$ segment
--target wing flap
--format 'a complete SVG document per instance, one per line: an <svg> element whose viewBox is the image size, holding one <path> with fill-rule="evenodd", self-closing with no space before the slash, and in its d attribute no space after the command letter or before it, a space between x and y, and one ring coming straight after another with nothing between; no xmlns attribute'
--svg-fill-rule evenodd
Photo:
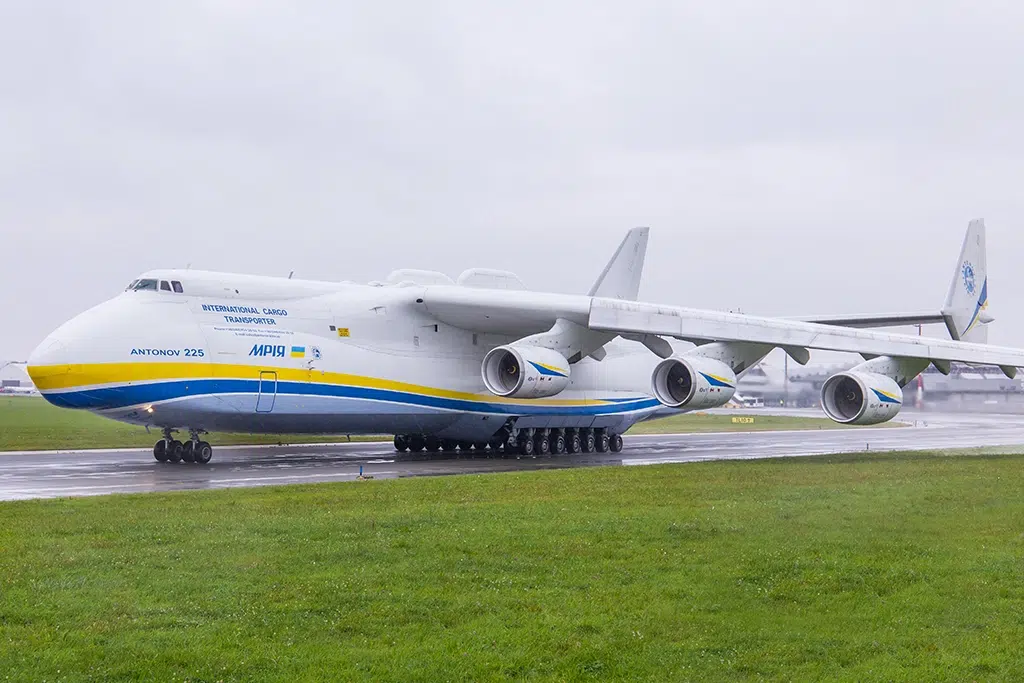
<svg viewBox="0 0 1024 683"><path fill-rule="evenodd" d="M652 334L675 337L755 343L866 354L1013 367L1024 367L1024 350L997 347L801 322L698 310L644 303L594 298L591 306L589 326L594 329L625 334Z"/></svg>

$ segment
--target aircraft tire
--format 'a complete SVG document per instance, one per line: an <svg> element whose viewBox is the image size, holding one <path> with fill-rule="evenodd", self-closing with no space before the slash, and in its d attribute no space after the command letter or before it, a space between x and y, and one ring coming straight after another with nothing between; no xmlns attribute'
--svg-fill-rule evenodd
<svg viewBox="0 0 1024 683"><path fill-rule="evenodd" d="M181 461L182 457L183 446L182 442L175 440L170 442L167 448L168 461L172 463L177 463Z"/></svg>
<svg viewBox="0 0 1024 683"><path fill-rule="evenodd" d="M612 453L618 453L622 451L624 446L622 436L617 434L610 438L609 446Z"/></svg>
<svg viewBox="0 0 1024 683"><path fill-rule="evenodd" d="M167 462L168 458L167 451L167 442L161 438L154 446L153 453L156 460L160 462Z"/></svg>
<svg viewBox="0 0 1024 683"><path fill-rule="evenodd" d="M408 438L408 447L410 452L422 452L425 447L425 439L421 436L415 435Z"/></svg>
<svg viewBox="0 0 1024 683"><path fill-rule="evenodd" d="M546 434L538 434L535 438L535 450L538 455L545 456L551 454L551 444L549 438Z"/></svg>
<svg viewBox="0 0 1024 683"><path fill-rule="evenodd" d="M569 440L568 447L568 451L572 454L578 454L582 452L583 448L582 441L578 433L574 433Z"/></svg>
<svg viewBox="0 0 1024 683"><path fill-rule="evenodd" d="M566 440L564 434L557 434L554 438L551 444L551 451L556 455L562 455L566 453Z"/></svg>
<svg viewBox="0 0 1024 683"><path fill-rule="evenodd" d="M201 441L195 444L193 451L194 457L194 462L200 464L205 464L209 463L212 457L212 446L207 442Z"/></svg>
<svg viewBox="0 0 1024 683"><path fill-rule="evenodd" d="M525 438L520 442L519 447L519 451L521 455L526 456L533 456L535 452L535 445L534 440L529 438Z"/></svg>
<svg viewBox="0 0 1024 683"><path fill-rule="evenodd" d="M194 462L194 453L195 443L190 440L182 443L182 454L181 458L183 462L190 463Z"/></svg>
<svg viewBox="0 0 1024 683"><path fill-rule="evenodd" d="M610 442L610 438L606 432L602 432L599 436L596 437L596 448L597 452L602 453L609 451Z"/></svg>
<svg viewBox="0 0 1024 683"><path fill-rule="evenodd" d="M596 447L596 440L592 429L586 429L583 438L583 447L582 449L584 453L591 453L595 451Z"/></svg>
<svg viewBox="0 0 1024 683"><path fill-rule="evenodd" d="M409 441L407 437L403 435L395 435L393 443L394 443L394 448L399 452L406 452L409 448Z"/></svg>

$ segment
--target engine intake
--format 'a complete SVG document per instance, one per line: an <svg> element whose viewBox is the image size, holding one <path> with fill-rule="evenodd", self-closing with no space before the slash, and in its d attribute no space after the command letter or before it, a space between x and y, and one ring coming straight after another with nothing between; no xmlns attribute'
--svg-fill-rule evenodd
<svg viewBox="0 0 1024 683"><path fill-rule="evenodd" d="M565 357L556 351L541 347L507 345L492 349L484 358L481 369L483 381L488 391L498 396L521 398L541 398L553 396L564 390L570 384L570 373L569 364Z"/></svg>
<svg viewBox="0 0 1024 683"><path fill-rule="evenodd" d="M838 423L856 425L871 425L886 422L896 417L902 407L903 393L898 383L890 377L873 373L850 371L836 374L828 379L823 385L821 397L823 410L829 418Z"/></svg>
<svg viewBox="0 0 1024 683"><path fill-rule="evenodd" d="M728 365L715 359L693 356L688 357L683 356L670 358L659 363L652 376L652 393L665 406L675 408L703 409L719 407L729 402L736 393L737 376Z"/></svg>

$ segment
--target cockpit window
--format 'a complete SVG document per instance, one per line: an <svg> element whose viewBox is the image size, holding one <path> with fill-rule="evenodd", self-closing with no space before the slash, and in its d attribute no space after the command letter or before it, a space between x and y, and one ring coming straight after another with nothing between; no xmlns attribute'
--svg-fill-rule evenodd
<svg viewBox="0 0 1024 683"><path fill-rule="evenodd" d="M138 281L139 280L134 280L126 287L125 291L132 291L137 283Z"/></svg>
<svg viewBox="0 0 1024 683"><path fill-rule="evenodd" d="M160 288L161 290L170 292L171 290L170 284L166 281L161 281L160 284Z"/></svg>
<svg viewBox="0 0 1024 683"><path fill-rule="evenodd" d="M172 281L172 285L174 293L183 293L183 289L182 284L178 281Z"/></svg>
<svg viewBox="0 0 1024 683"><path fill-rule="evenodd" d="M133 283L132 290L135 291L157 291L158 287L158 281L155 279L141 279Z"/></svg>

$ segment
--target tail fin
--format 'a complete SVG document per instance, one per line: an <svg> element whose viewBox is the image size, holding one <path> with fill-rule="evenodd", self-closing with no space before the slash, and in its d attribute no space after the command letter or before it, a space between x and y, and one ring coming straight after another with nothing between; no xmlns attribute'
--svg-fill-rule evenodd
<svg viewBox="0 0 1024 683"><path fill-rule="evenodd" d="M978 343L986 343L988 337L987 324L994 319L987 313L988 301L988 291L985 226L983 219L977 219L970 222L955 273L949 289L945 304L941 311L952 339Z"/></svg>
<svg viewBox="0 0 1024 683"><path fill-rule="evenodd" d="M637 300L648 241L649 228L643 227L630 230L588 294L589 296L630 300Z"/></svg>

